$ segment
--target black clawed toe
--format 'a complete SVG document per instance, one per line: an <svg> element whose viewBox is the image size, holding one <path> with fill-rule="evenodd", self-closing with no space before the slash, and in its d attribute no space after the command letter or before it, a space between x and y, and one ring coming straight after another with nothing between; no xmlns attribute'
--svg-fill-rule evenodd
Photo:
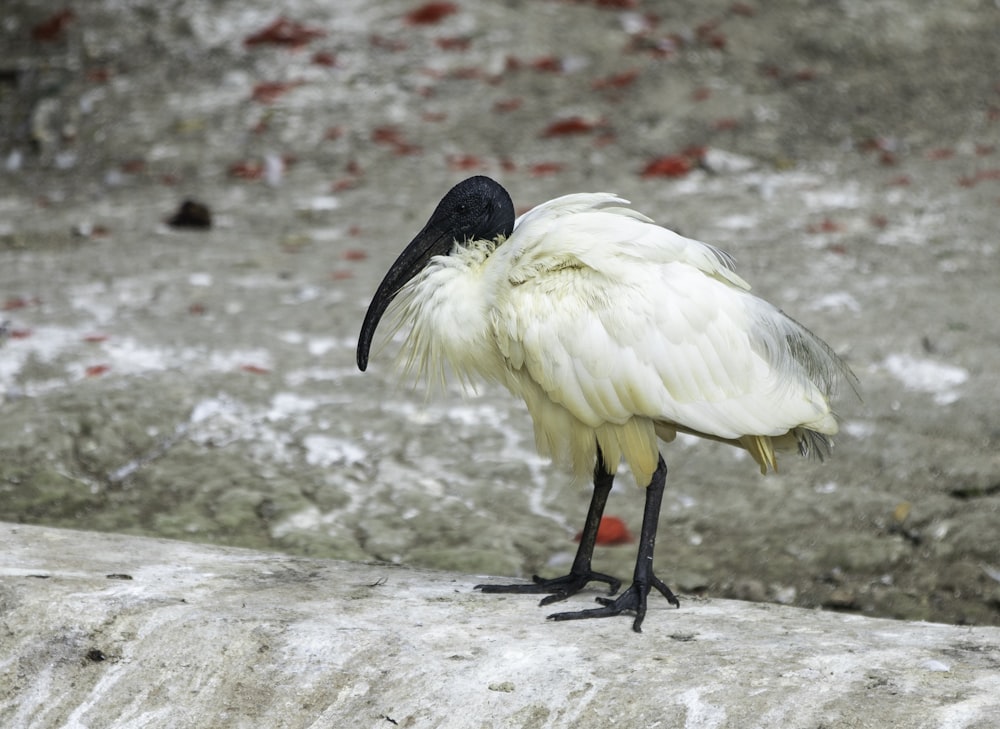
<svg viewBox="0 0 1000 729"><path fill-rule="evenodd" d="M549 615L548 619L560 621L596 618L615 616L624 613L632 613L636 616L633 622L633 630L641 633L641 626L646 614L647 606L647 597L651 587L655 587L673 606L680 608L679 601L672 591L658 578L651 576L651 582L644 583L634 582L628 589L615 599L597 597L597 601L603 607L570 612L563 612Z"/></svg>
<svg viewBox="0 0 1000 729"><path fill-rule="evenodd" d="M589 570L581 573L573 572L557 578L544 579L536 575L532 577L533 583L528 583L497 585L476 585L475 588L485 593L540 594L549 593L538 603L542 606L563 600L575 594L584 588L589 582L602 582L609 585L608 595L614 595L621 587L621 581L609 575L595 572Z"/></svg>

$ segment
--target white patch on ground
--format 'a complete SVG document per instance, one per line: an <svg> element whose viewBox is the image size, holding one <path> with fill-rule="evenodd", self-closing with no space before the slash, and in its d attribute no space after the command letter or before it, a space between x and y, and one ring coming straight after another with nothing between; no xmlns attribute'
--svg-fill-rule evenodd
<svg viewBox="0 0 1000 729"><path fill-rule="evenodd" d="M365 461L369 455L365 449L359 447L353 442L341 438L337 438L320 434L312 434L305 437L302 442L306 452L305 456L306 462L313 466L328 467L336 465L351 465Z"/></svg>
<svg viewBox="0 0 1000 729"><path fill-rule="evenodd" d="M876 431L875 425L871 422L857 421L847 421L841 424L841 428L844 433L858 439L863 439L868 438L874 435Z"/></svg>
<svg viewBox="0 0 1000 729"><path fill-rule="evenodd" d="M759 222L758 218L749 215L733 214L715 219L713 223L716 227L734 231L749 230L753 230L758 226Z"/></svg>
<svg viewBox="0 0 1000 729"><path fill-rule="evenodd" d="M289 371L284 378L287 385L291 387L299 387L307 383L318 382L337 382L347 378L362 375L355 367L336 368L313 367ZM338 401L346 402L351 399L348 393Z"/></svg>
<svg viewBox="0 0 1000 729"><path fill-rule="evenodd" d="M313 356L320 357L337 348L343 346L342 342L336 338L332 337L310 337L307 342L307 350Z"/></svg>
<svg viewBox="0 0 1000 729"><path fill-rule="evenodd" d="M851 209L861 207L864 199L859 186L853 183L839 189L831 186L820 189L803 191L800 196L806 207L812 210L820 210Z"/></svg>
<svg viewBox="0 0 1000 729"><path fill-rule="evenodd" d="M808 309L812 311L829 310L829 311L859 313L861 312L861 306L857 299L846 291L837 291L825 295L811 301L808 305Z"/></svg>
<svg viewBox="0 0 1000 729"><path fill-rule="evenodd" d="M969 372L963 368L926 359L921 359L905 354L892 354L885 358L882 364L885 369L897 379L908 389L932 394L936 404L943 405L950 404L961 398L957 388L969 380Z"/></svg>
<svg viewBox="0 0 1000 729"><path fill-rule="evenodd" d="M266 413L266 418L270 421L282 420L294 415L311 412L321 403L316 398L305 398L293 393L285 392L279 392L272 398L270 410Z"/></svg>

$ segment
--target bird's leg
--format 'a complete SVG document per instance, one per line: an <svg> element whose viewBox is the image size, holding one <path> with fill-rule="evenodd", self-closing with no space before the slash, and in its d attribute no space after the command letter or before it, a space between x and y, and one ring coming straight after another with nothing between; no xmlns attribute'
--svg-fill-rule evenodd
<svg viewBox="0 0 1000 729"><path fill-rule="evenodd" d="M592 558L598 531L605 505L613 485L614 475L610 473L599 447L594 472L594 490L578 548L569 574L556 578L544 579L535 574L532 583L503 585L477 585L475 589L479 589L486 593L512 593L531 594L550 593L540 601L540 605L545 605L565 599L584 588L591 581L606 582L609 586L609 595L615 594L621 586L621 581L611 576L595 572L591 568Z"/></svg>
<svg viewBox="0 0 1000 729"><path fill-rule="evenodd" d="M554 620L569 620L606 617L628 612L636 614L632 629L639 633L646 613L647 596L654 586L673 606L680 607L679 600L667 586L653 574L652 563L659 515L667 470L666 465L661 456L656 470L647 489L640 540L632 585L616 599L604 598L596 598L603 607L572 612L556 613L548 617Z"/></svg>

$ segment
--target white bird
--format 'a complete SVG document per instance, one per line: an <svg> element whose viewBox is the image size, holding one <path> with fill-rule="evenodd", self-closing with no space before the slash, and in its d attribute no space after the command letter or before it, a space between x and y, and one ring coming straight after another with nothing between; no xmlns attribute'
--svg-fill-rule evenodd
<svg viewBox="0 0 1000 729"><path fill-rule="evenodd" d="M549 593L542 605L569 597L591 581L607 582L613 596L622 583L590 568L598 527L620 460L625 459L639 484L648 486L633 582L617 599L597 598L602 607L548 616L557 621L634 613L633 629L639 632L653 586L677 607L680 602L652 570L657 523L667 470L657 444L683 432L745 448L764 472L776 468L775 449L790 448L822 457L838 425L829 401L840 382L855 383L854 375L826 343L772 305L752 294L727 253L659 226L613 194L571 194L543 203L516 219L508 191L491 179L479 176L460 182L441 200L428 222L392 265L373 297L360 333L356 362L364 372L377 324L392 303L396 329L411 324L403 349L406 370L442 382L448 365L466 385L474 376L500 383L525 402L533 422L538 451L583 473L593 473L594 492L577 553L569 574L528 584L478 586L485 592Z"/></svg>

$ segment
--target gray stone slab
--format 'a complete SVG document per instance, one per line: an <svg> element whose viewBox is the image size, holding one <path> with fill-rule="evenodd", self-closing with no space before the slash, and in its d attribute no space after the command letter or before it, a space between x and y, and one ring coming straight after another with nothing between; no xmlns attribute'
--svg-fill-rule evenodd
<svg viewBox="0 0 1000 729"><path fill-rule="evenodd" d="M653 602L642 635L631 632L629 619L549 623L530 597L481 595L471 588L484 578L385 565L318 560L148 538L3 524L0 536L0 727L170 727L689 727L994 727L1000 714L1000 629L895 621L737 601L684 599L680 611Z"/></svg>

